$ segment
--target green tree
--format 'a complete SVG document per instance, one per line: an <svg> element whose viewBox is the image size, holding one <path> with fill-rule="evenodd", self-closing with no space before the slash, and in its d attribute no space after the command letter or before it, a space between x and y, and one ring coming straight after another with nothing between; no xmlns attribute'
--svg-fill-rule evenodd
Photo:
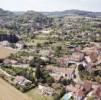
<svg viewBox="0 0 101 100"><path fill-rule="evenodd" d="M30 66L32 67L36 67L37 65L41 66L39 65L46 65L46 63L38 57L34 57L30 62Z"/></svg>
<svg viewBox="0 0 101 100"><path fill-rule="evenodd" d="M55 54L56 56L60 56L62 50L62 46L57 46L55 50Z"/></svg>
<svg viewBox="0 0 101 100"><path fill-rule="evenodd" d="M42 76L41 70L39 65L36 67L35 76L37 79L40 79Z"/></svg>

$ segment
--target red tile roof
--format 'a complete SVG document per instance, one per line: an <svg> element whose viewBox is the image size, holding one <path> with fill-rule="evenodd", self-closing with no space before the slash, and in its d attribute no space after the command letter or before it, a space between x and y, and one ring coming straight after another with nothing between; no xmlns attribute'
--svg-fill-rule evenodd
<svg viewBox="0 0 101 100"><path fill-rule="evenodd" d="M83 60L84 58L84 53L79 52L75 52L71 55L70 60L79 62Z"/></svg>
<svg viewBox="0 0 101 100"><path fill-rule="evenodd" d="M85 91L85 92L89 92L90 91L92 87L92 83L89 81L85 81L83 85L83 87Z"/></svg>
<svg viewBox="0 0 101 100"><path fill-rule="evenodd" d="M67 74L71 74L75 71L74 70L73 68L67 68L59 67L51 66L47 66L47 70L54 72L62 73Z"/></svg>
<svg viewBox="0 0 101 100"><path fill-rule="evenodd" d="M101 99L101 85L99 85L95 90L94 95Z"/></svg>

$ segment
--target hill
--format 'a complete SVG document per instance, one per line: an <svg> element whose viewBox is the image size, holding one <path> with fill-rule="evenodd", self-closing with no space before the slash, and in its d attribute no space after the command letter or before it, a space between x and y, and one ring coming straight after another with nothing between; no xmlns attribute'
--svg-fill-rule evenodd
<svg viewBox="0 0 101 100"><path fill-rule="evenodd" d="M0 17L3 16L9 16L14 15L14 13L6 10L3 10L1 7L0 10Z"/></svg>
<svg viewBox="0 0 101 100"><path fill-rule="evenodd" d="M93 17L97 17L101 16L101 12L93 12L89 11L75 10L66 10L64 11L49 12L43 12L41 13L47 16L57 17L68 16L82 16Z"/></svg>
<svg viewBox="0 0 101 100"><path fill-rule="evenodd" d="M52 18L48 18L47 16L42 14L39 12L32 11L22 12L14 12L6 11L2 9L0 9L0 26L2 29L2 27L6 29L8 33L9 30L10 31L13 31L14 35L16 33L21 34L25 33L24 34L34 33L33 32L47 27L50 27L52 22ZM9 32L9 33L13 33L11 32ZM0 30L0 32L1 31L3 30Z"/></svg>

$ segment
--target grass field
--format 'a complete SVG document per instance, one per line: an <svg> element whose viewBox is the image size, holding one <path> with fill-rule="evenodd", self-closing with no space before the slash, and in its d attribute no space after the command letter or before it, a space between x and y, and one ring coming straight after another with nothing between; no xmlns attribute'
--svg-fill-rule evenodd
<svg viewBox="0 0 101 100"><path fill-rule="evenodd" d="M8 48L2 47L0 47L0 59L3 59L7 57L12 53L16 53L16 50Z"/></svg>
<svg viewBox="0 0 101 100"><path fill-rule="evenodd" d="M6 82L2 79L0 77L0 100L32 100L31 98L26 95L27 94L22 93L12 86ZM36 99L32 99L34 100L36 100Z"/></svg>

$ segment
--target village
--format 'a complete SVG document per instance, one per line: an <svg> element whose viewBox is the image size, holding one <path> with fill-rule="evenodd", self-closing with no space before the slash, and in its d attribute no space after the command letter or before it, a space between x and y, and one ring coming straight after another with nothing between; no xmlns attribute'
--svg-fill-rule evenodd
<svg viewBox="0 0 101 100"><path fill-rule="evenodd" d="M100 100L101 98L101 75L100 77L101 71L101 44L92 42L88 44L82 49L78 47L72 46L67 46L67 50L68 49L72 50L72 53L68 55L66 53L63 57L55 56L55 55L54 51L50 48L46 48L42 50L38 47L33 49L28 46L24 42L20 41L16 43L15 44L14 48L11 47L10 42L6 41L2 41L0 44L0 48L2 47L11 50L15 49L16 52L13 52L9 54L10 56L4 58L0 58L0 66L1 64L0 71L0 76L9 83L18 89L23 92L29 91L30 89L34 89L36 86L39 91L39 94L46 96L50 96L55 98L59 100L61 97L61 100L89 100L89 98L94 98L94 100ZM91 76L94 74L96 76Z"/></svg>
<svg viewBox="0 0 101 100"><path fill-rule="evenodd" d="M32 99L20 99L23 100L101 100L101 17L92 16L74 15L65 16L57 17L49 17L39 12L30 11L24 12L20 14L15 13L12 15L13 12L5 11L2 9L0 9L1 13L4 13L4 16L0 16L0 83L2 83L0 86L6 85L6 87L10 87L11 91L9 95L11 95L12 90L19 94L30 97ZM2 100L9 100L8 98ZM19 98L15 100L20 100Z"/></svg>

